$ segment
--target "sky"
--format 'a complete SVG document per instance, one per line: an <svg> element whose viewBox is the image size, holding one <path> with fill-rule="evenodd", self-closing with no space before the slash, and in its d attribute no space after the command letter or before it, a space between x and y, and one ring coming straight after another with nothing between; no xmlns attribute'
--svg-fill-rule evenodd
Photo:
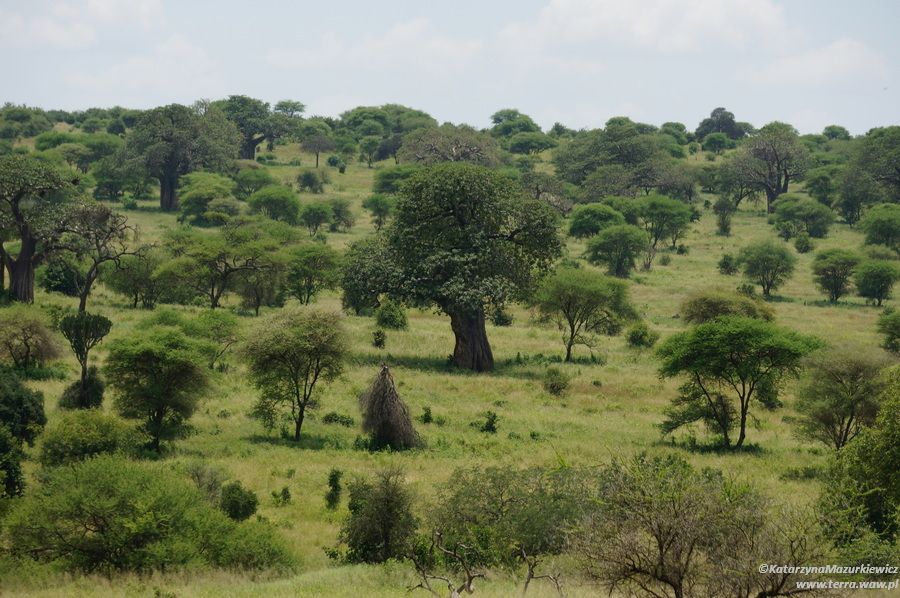
<svg viewBox="0 0 900 598"><path fill-rule="evenodd" d="M307 114L335 116L354 106L399 103L429 112L438 120L487 127L492 113L501 108L518 108L546 128L558 121L572 128L596 128L615 115L654 124L677 120L692 129L718 105L758 127L773 120L788 121L804 133L820 132L827 124L841 124L857 135L875 127L900 123L900 2L888 0L405 0L321 2L255 0L0 0L0 101L71 110L118 105L139 108L244 94L270 101L293 98L307 104Z"/></svg>

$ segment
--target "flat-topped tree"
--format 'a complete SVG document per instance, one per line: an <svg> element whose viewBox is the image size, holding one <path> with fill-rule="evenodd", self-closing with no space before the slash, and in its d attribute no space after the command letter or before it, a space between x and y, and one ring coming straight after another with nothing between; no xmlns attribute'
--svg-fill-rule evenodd
<svg viewBox="0 0 900 598"><path fill-rule="evenodd" d="M512 180L487 168L465 163L450 163L427 168L413 176L403 185L388 235L389 243L402 280L401 293L406 301L423 306L434 305L449 315L456 340L453 359L456 366L484 372L493 368L493 357L485 329L485 309L525 295L562 250L557 233L557 217L551 208L542 202L527 198Z"/></svg>
<svg viewBox="0 0 900 598"><path fill-rule="evenodd" d="M139 156L150 174L160 181L160 206L163 211L175 211L178 207L177 190L180 177L197 169L222 170L229 166L236 155L241 136L234 125L227 120L221 110L213 106L192 108L177 103L145 111L138 120L128 139L127 146L131 154Z"/></svg>
<svg viewBox="0 0 900 598"><path fill-rule="evenodd" d="M17 301L30 302L34 301L34 280L35 268L50 253L56 249L65 221L64 214L71 206L69 196L74 187L73 177L45 162L29 156L11 155L0 157L0 274L6 268L10 275L10 293ZM4 246L4 242L18 240L18 252L14 257Z"/></svg>

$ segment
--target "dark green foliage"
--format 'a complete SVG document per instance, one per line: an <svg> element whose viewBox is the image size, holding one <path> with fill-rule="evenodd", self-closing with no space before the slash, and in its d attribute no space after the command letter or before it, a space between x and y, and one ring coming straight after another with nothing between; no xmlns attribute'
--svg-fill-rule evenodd
<svg viewBox="0 0 900 598"><path fill-rule="evenodd" d="M386 299L375 309L375 317L377 325L381 328L398 330L407 328L408 324L407 316L403 306L399 303L390 299Z"/></svg>
<svg viewBox="0 0 900 598"><path fill-rule="evenodd" d="M391 559L400 559L407 555L418 523L413 513L413 497L405 482L403 473L395 468L378 472L373 480L359 479L349 483L349 516L341 528L340 541L347 546L346 561L351 562L381 563Z"/></svg>
<svg viewBox="0 0 900 598"><path fill-rule="evenodd" d="M760 301L741 294L713 290L694 293L681 305L682 316L685 321L692 324L698 324L710 321L718 317L730 315L752 318L768 321L774 320L774 311L765 304Z"/></svg>
<svg viewBox="0 0 900 598"><path fill-rule="evenodd" d="M324 192L324 185L322 179L315 171L309 170L305 170L298 175L297 180L298 187L300 191L305 191L310 193L319 194Z"/></svg>
<svg viewBox="0 0 900 598"><path fill-rule="evenodd" d="M359 404L362 415L362 430L370 435L370 447L374 450L389 448L393 450L403 450L421 446L421 441L413 426L408 408L396 391L393 378L387 366L382 366L381 370L370 388L359 397Z"/></svg>
<svg viewBox="0 0 900 598"><path fill-rule="evenodd" d="M900 268L890 261L867 260L858 265L855 271L855 283L859 295L881 307L883 300L890 298L893 285L900 277Z"/></svg>
<svg viewBox="0 0 900 598"><path fill-rule="evenodd" d="M328 491L325 496L326 508L334 511L340 503L342 490L341 480L343 476L343 471L334 468L329 471L327 483L328 485Z"/></svg>
<svg viewBox="0 0 900 598"><path fill-rule="evenodd" d="M332 214L329 230L333 232L349 232L355 223L355 217L351 209L349 200L339 197L331 200L330 203Z"/></svg>
<svg viewBox="0 0 900 598"><path fill-rule="evenodd" d="M77 380L65 388L59 400L59 406L63 409L91 409L99 407L102 403L105 389L105 385L96 366L90 366L87 370L84 380Z"/></svg>
<svg viewBox="0 0 900 598"><path fill-rule="evenodd" d="M273 500L273 504L277 507L285 506L292 503L292 496L290 490L286 485L279 491L272 491L271 496Z"/></svg>
<svg viewBox="0 0 900 598"><path fill-rule="evenodd" d="M584 269L560 268L551 276L547 278L535 294L534 302L543 316L555 320L566 349L565 361L573 361L572 349L576 345L583 345L592 350L597 345L596 335L601 334L617 334L624 322L635 318L635 312L629 301L627 287L624 282Z"/></svg>
<svg viewBox="0 0 900 598"><path fill-rule="evenodd" d="M814 280L821 291L827 295L830 302L837 302L839 298L849 292L850 282L856 267L860 260L859 256L852 251L834 248L817 253L813 261L812 268Z"/></svg>
<svg viewBox="0 0 900 598"><path fill-rule="evenodd" d="M292 560L286 548L271 529L261 524L237 524L210 506L188 482L165 467L131 462L113 456L102 456L67 467L57 468L47 475L40 491L31 494L17 504L7 519L7 542L13 555L56 562L67 570L86 573L128 571L148 573L158 570L200 565L233 569L258 569L289 566ZM96 530L88 535L84 533L85 528Z"/></svg>
<svg viewBox="0 0 900 598"><path fill-rule="evenodd" d="M233 181L224 175L207 172L194 172L181 177L180 198L179 197L181 213L179 220L186 221L197 226L211 226L221 224L217 215L224 209L234 212L228 216L236 215L241 207L235 203L232 195ZM229 199L235 207L228 209L228 203Z"/></svg>
<svg viewBox="0 0 900 598"><path fill-rule="evenodd" d="M333 214L330 203L326 202L315 202L313 203L304 205L301 210L299 216L299 222L307 228L311 237L315 237L322 227L332 222Z"/></svg>
<svg viewBox="0 0 900 598"><path fill-rule="evenodd" d="M372 345L376 348L384 348L386 343L386 332L381 329L376 329L372 335Z"/></svg>
<svg viewBox="0 0 900 598"><path fill-rule="evenodd" d="M342 304L345 309L351 310L358 315L368 312L369 313L379 305L379 297L393 289L399 276L399 273L391 255L389 247L384 236L375 236L352 242L344 256L340 285L342 290Z"/></svg>
<svg viewBox="0 0 900 598"><path fill-rule="evenodd" d="M237 521L243 521L247 519L256 512L258 504L258 499L256 495L252 490L244 488L240 481L235 481L222 486L219 507L230 519Z"/></svg>
<svg viewBox="0 0 900 598"><path fill-rule="evenodd" d="M270 185L276 185L277 181L267 169L261 168L247 167L240 170L234 179L234 193L237 198L245 201L256 192Z"/></svg>
<svg viewBox="0 0 900 598"><path fill-rule="evenodd" d="M588 242L586 254L588 261L594 264L605 264L609 274L622 278L627 278L635 266L635 260L648 248L648 241L646 233L636 226L628 224L610 226L604 229Z"/></svg>
<svg viewBox="0 0 900 598"><path fill-rule="evenodd" d="M729 197L723 195L719 197L713 205L713 210L717 218L717 234L724 236L729 236L731 231L731 223L732 217L736 209L733 200Z"/></svg>
<svg viewBox="0 0 900 598"><path fill-rule="evenodd" d="M104 339L111 329L112 323L106 316L80 311L74 314L64 316L60 319L58 327L62 334L67 340L81 367L80 390L76 390L73 395L68 388L61 401L61 406L65 403L68 408L87 408L99 406L102 401L103 385L95 368L92 377L88 367L89 352Z"/></svg>
<svg viewBox="0 0 900 598"><path fill-rule="evenodd" d="M395 204L393 197L379 193L376 193L363 200L362 207L371 213L374 226L376 230L381 230L394 210Z"/></svg>
<svg viewBox="0 0 900 598"><path fill-rule="evenodd" d="M794 241L794 247L797 252L801 254L807 253L813 249L813 244L810 237L808 233L804 232L800 232L796 237Z"/></svg>
<svg viewBox="0 0 900 598"><path fill-rule="evenodd" d="M43 428L47 421L44 409L44 398L41 392L28 389L14 371L0 365L0 427L5 427L18 441L33 445L35 439Z"/></svg>
<svg viewBox="0 0 900 598"><path fill-rule="evenodd" d="M817 238L825 237L834 218L833 212L826 206L812 199L791 195L781 195L776 203L772 220L776 229L784 240L792 238L805 231L810 237Z"/></svg>
<svg viewBox="0 0 900 598"><path fill-rule="evenodd" d="M352 417L334 412L333 411L324 415L321 420L323 424L336 424L345 427L352 427L355 425L355 421Z"/></svg>
<svg viewBox="0 0 900 598"><path fill-rule="evenodd" d="M772 291L777 290L793 273L797 259L783 244L772 241L760 241L744 247L740 252L738 260L743 269L744 276L750 281L760 285L764 296L769 297Z"/></svg>
<svg viewBox="0 0 900 598"><path fill-rule="evenodd" d="M179 330L172 328L147 329L142 335L119 339L110 345L104 373L115 391L115 408L122 417L141 421L141 431L147 435L149 448L157 452L161 452L161 441L178 437L184 434L186 421L193 415L199 400L208 383L207 369L202 362L199 347Z"/></svg>
<svg viewBox="0 0 900 598"><path fill-rule="evenodd" d="M723 133L719 132L714 132L705 136L703 140L702 147L703 151L711 152L715 154L720 154L730 146L729 137Z"/></svg>
<svg viewBox="0 0 900 598"><path fill-rule="evenodd" d="M646 322L640 321L630 327L626 334L626 341L629 346L637 348L650 348L659 340L660 334L650 329Z"/></svg>
<svg viewBox="0 0 900 598"><path fill-rule="evenodd" d="M879 204L871 208L861 220L860 225L865 234L865 243L869 245L884 245L900 255L900 204Z"/></svg>
<svg viewBox="0 0 900 598"><path fill-rule="evenodd" d="M288 187L280 185L269 185L254 192L247 200L252 212L261 214L274 220L285 222L292 225L297 224L300 211L300 203L294 192Z"/></svg>
<svg viewBox="0 0 900 598"><path fill-rule="evenodd" d="M695 422L702 422L716 435L723 446L732 447L731 432L736 425L740 434L733 446L738 449L743 445L751 407L757 402L769 409L779 406L778 388L785 378L798 373L801 359L821 345L816 339L780 328L769 322L740 316L723 316L671 337L657 350L663 362L659 373L665 377L687 377L680 390L680 394L666 412L666 420L660 425L664 435Z"/></svg>
<svg viewBox="0 0 900 598"><path fill-rule="evenodd" d="M499 416L493 411L486 411L484 422L478 423L477 426L480 432L493 434L497 432L497 424L499 420Z"/></svg>
<svg viewBox="0 0 900 598"><path fill-rule="evenodd" d="M842 217L846 223L852 226L859 222L865 209L883 200L883 193L877 182L866 171L853 167L845 169L841 178L838 197L834 200L833 207Z"/></svg>
<svg viewBox="0 0 900 598"><path fill-rule="evenodd" d="M41 288L48 292L56 292L72 297L77 297L85 284L85 276L86 266L67 253L57 255L51 258L46 265L37 271L37 279Z"/></svg>
<svg viewBox="0 0 900 598"><path fill-rule="evenodd" d="M900 353L900 311L888 310L881 314L878 320L877 326L878 332L884 336L882 347L894 353Z"/></svg>
<svg viewBox="0 0 900 598"><path fill-rule="evenodd" d="M797 431L800 437L822 443L836 450L840 450L857 436L863 428L873 425L879 410L881 396L886 387L886 382L879 373L892 363L883 352L859 347L843 347L812 356L807 362L803 383L798 393L797 411L801 414Z"/></svg>
<svg viewBox="0 0 900 598"><path fill-rule="evenodd" d="M577 206L573 211L570 218L569 234L575 237L581 238L593 236L608 226L625 224L624 216L608 205L600 203Z"/></svg>
<svg viewBox="0 0 900 598"><path fill-rule="evenodd" d="M571 379L572 378L559 368L555 367L548 367L545 371L543 376L542 383L544 390L553 395L558 397L564 395L568 389Z"/></svg>
<svg viewBox="0 0 900 598"><path fill-rule="evenodd" d="M65 465L103 454L111 454L127 451L133 446L134 430L120 419L93 409L64 413L49 426L43 434L39 459L40 463L46 467Z"/></svg>
<svg viewBox="0 0 900 598"><path fill-rule="evenodd" d="M717 264L718 269L721 274L728 275L732 275L736 273L739 265L737 259L731 254L723 254Z"/></svg>
<svg viewBox="0 0 900 598"><path fill-rule="evenodd" d="M710 116L702 120L694 133L697 139L703 140L708 136L715 133L722 133L729 139L739 139L745 136L746 130L740 125L744 124L736 122L734 114L723 107L718 107L711 112Z"/></svg>
<svg viewBox="0 0 900 598"><path fill-rule="evenodd" d="M140 306L146 309L152 309L160 298L169 294L162 284L156 272L157 268L167 259L162 250L152 249L137 256L124 256L120 261L117 268L114 263L108 262L107 267L101 268L101 281L112 290L131 299L133 308Z"/></svg>
<svg viewBox="0 0 900 598"><path fill-rule="evenodd" d="M485 328L486 307L502 306L505 301L526 296L542 273L546 272L562 250L557 233L557 216L549 206L537 200L525 199L513 181L495 171L463 162L453 162L430 167L410 178L403 186L388 236L391 252L403 280L416 282L402 286L402 297L416 306L436 306L450 317L456 341L453 361L459 367L480 371L493 369L493 358Z"/></svg>
<svg viewBox="0 0 900 598"><path fill-rule="evenodd" d="M0 423L0 499L18 496L22 494L25 486L24 476L21 467L21 463L25 457L20 440L14 437L5 424Z"/></svg>
<svg viewBox="0 0 900 598"><path fill-rule="evenodd" d="M419 171L422 167L409 164L405 164L379 169L375 172L373 189L374 193L393 194L399 192L401 184Z"/></svg>

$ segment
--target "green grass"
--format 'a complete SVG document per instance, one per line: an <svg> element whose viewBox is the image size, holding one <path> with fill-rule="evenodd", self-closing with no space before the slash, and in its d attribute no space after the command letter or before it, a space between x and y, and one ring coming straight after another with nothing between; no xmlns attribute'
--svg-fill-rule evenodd
<svg viewBox="0 0 900 598"><path fill-rule="evenodd" d="M355 400L385 362L391 366L401 394L417 417L426 405L446 424L417 425L428 448L400 454L362 452L352 448L359 429L324 424L315 417L304 424L302 443L296 444L268 434L247 415L256 397L241 365L233 355L229 372L217 375L215 386L192 421L197 434L171 445L165 460L173 465L196 460L219 466L260 496L260 513L278 526L300 561L297 574L282 578L244 576L217 572L187 576L124 577L102 580L23 572L0 582L0 593L34 596L150 595L155 587L182 596L357 596L401 596L413 578L410 567L341 567L327 558L324 549L335 545L347 499L336 512L325 509L327 472L336 467L345 471L345 480L370 473L389 464L402 466L421 503L425 505L436 489L451 483L454 468L475 465L518 467L558 463L593 465L642 452L681 454L698 467L714 467L754 483L779 502L810 503L819 491L815 480L782 480L784 472L825 463L826 451L796 439L785 418L793 414L793 382L784 392L785 407L775 412L756 411L759 423L749 431L747 441L760 447L758 452L735 454L689 452L661 439L656 427L679 382L659 380L654 352L628 348L622 336L604 339L596 352L606 364L579 363L559 365L573 378L567 395L557 399L542 389L540 377L547 364L535 363L537 356L562 357L563 347L558 330L536 323L527 307L513 306L514 324L505 328L489 327L488 334L499 366L494 373L476 375L448 368L446 360L454 345L448 318L431 311L411 310L407 331L389 331L385 350L371 347L372 318L346 316L353 358L343 378L323 389L319 416L333 410L360 420ZM638 311L663 338L684 328L678 306L691 292L711 288L733 289L743 280L718 274L716 264L722 254L774 234L760 207L742 209L734 218L731 237L715 236L715 217L707 210L684 241L691 251L686 255L672 254L671 264L635 273L629 291ZM817 336L830 343L876 345L875 321L880 311L851 296L837 305L824 305L811 279L811 253L800 256L796 273L772 303L778 323ZM301 195L303 202L341 196L352 201L358 222L349 233L329 233L329 243L340 248L374 230L360 203L370 192L374 170L354 163L343 176L330 168L331 182L323 196ZM131 334L135 323L148 313L129 309L126 300L101 287L90 296L89 308L115 321L111 338ZM142 201L139 210L128 212L146 240L157 240L167 227L176 226L175 215L158 213L155 202ZM271 172L287 182L315 160L292 145L275 148L280 161L300 156L304 166L273 166ZM67 357L71 378L33 383L46 395L49 420L56 418L56 399L76 373L75 358ZM816 249L860 246L861 234L837 223L827 239L816 240ZM502 597L519 591L514 581L500 577L484 583L477 594ZM469 424L482 420L489 409L499 415L498 434L483 434ZM293 504L276 508L269 494L287 485L292 491ZM341 308L338 293L325 293L317 304L336 310ZM75 304L68 298L38 293L38 304ZM580 258L585 243L568 240L569 257ZM26 466L33 489L38 466L30 460ZM106 342L93 352L93 360L104 360ZM569 595L592 595L590 590L569 587ZM576 357L588 357L586 349L578 347Z"/></svg>

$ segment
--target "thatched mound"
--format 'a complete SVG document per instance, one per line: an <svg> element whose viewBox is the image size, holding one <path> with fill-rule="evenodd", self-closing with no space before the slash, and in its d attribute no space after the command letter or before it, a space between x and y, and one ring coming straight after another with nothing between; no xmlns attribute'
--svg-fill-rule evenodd
<svg viewBox="0 0 900 598"><path fill-rule="evenodd" d="M388 447L394 450L402 450L421 446L421 440L414 429L408 408L397 393L393 378L387 366L383 365L380 372L370 388L360 396L359 402L363 420L362 424L364 432L370 434L372 448L378 450Z"/></svg>

